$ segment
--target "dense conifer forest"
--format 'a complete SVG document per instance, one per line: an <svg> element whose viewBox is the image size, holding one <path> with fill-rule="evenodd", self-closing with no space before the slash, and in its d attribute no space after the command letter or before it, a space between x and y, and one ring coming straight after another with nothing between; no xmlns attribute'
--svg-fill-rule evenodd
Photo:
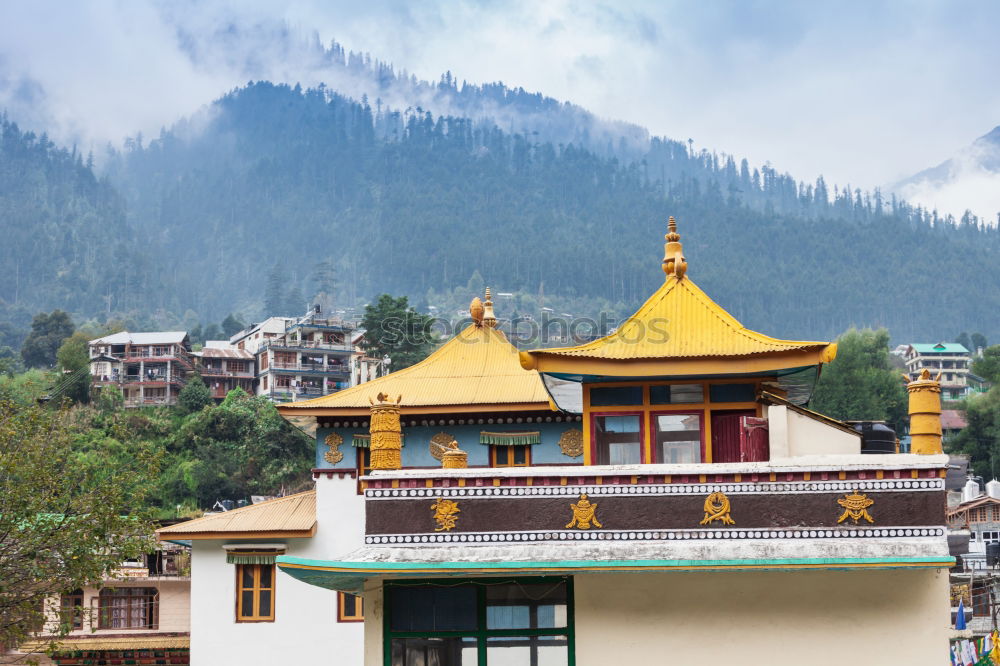
<svg viewBox="0 0 1000 666"><path fill-rule="evenodd" d="M435 115L416 106L401 111L363 97L356 101L331 91L252 82L150 139L136 135L103 158L101 164L3 120L0 156L0 263L0 319L11 330L9 346L38 311L62 307L80 318L117 319L135 327L185 328L237 312L251 320L265 313L265 291L278 289L305 308L315 293L333 288L335 303L357 307L381 292L406 295L423 308L479 276L496 290L572 303L576 316L593 315L603 309L625 316L663 279L659 266L666 216L677 216L693 279L747 325L779 336L831 339L851 325L888 327L895 341L950 339L960 327L1000 337L1000 232L971 216L955 221L872 192L814 183L665 138L642 139L631 126L602 126L600 137L567 135L566 122L583 112L546 98L498 86L462 87L447 75L435 88L469 116ZM472 110L485 101L535 119L537 130L511 132ZM383 65L360 62L374 72Z"/></svg>

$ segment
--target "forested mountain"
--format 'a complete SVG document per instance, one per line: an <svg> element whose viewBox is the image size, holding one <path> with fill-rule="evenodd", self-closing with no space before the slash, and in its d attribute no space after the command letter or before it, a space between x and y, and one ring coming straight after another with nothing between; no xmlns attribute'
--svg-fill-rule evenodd
<svg viewBox="0 0 1000 666"><path fill-rule="evenodd" d="M100 182L78 157L46 147L44 159L80 170L106 207L94 229L86 216L63 217L78 256L104 257L131 250L129 260L80 264L74 281L81 293L56 289L33 296L34 311L59 306L90 317L108 309L103 290L112 287L111 314L138 317L159 310L179 318L190 309L205 321L217 321L233 310L260 317L269 276L275 276L289 293L302 292L302 308L333 269L337 303L356 306L380 292L411 295L419 304L469 280L476 272L496 290L574 299L576 316L595 315L602 302L624 316L663 280L659 267L666 216L677 215L693 279L750 327L784 336L830 339L852 324L889 327L896 339L950 339L960 327L1000 337L1000 233L969 217L959 224L874 193L800 182L769 167L758 168L665 139L654 139L634 158L603 156L572 143L551 142L531 133L511 133L486 121L355 101L324 88L308 89L258 82L236 90L148 142L136 137L106 165L111 184ZM21 268L58 287L61 266L78 266L66 260L51 268L42 256ZM21 187L47 212L51 193L26 181ZM24 224L5 209L0 233ZM989 288L963 289L963 278ZM123 265L138 271L125 281ZM19 135L25 146L41 141Z"/></svg>

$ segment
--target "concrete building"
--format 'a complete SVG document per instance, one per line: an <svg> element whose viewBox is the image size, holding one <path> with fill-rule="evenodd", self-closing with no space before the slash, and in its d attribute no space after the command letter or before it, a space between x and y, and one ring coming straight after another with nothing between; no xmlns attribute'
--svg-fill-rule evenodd
<svg viewBox="0 0 1000 666"><path fill-rule="evenodd" d="M490 297L469 307L474 322L419 364L329 396L278 406L287 417L317 420L314 514L295 521L276 501L239 510L258 531L217 523L203 549L194 545L194 598L212 618L194 618L192 663L273 664L276 645L290 664L359 663L395 666L483 664L729 663L792 664L938 664L948 649L950 619L944 477L949 459L941 453L938 384L923 374L910 384L913 454L871 454L856 430L805 408L821 367L835 358L836 344L778 339L748 330L693 284L672 219L663 264L665 283L614 334L574 347L518 352L497 328ZM193 538L196 521L161 530L160 539ZM236 583L242 562L268 568ZM296 607L273 605L285 595ZM241 619L241 603L255 616Z"/></svg>
<svg viewBox="0 0 1000 666"><path fill-rule="evenodd" d="M946 343L940 342L935 344L925 343L915 343L908 345L904 356L907 372L911 379L915 379L925 368L934 376L941 373L942 398L948 400L957 400L966 396L970 389L968 378L971 360L969 350L959 343Z"/></svg>
<svg viewBox="0 0 1000 666"><path fill-rule="evenodd" d="M352 380L352 359L356 352L350 338L355 325L340 319L329 317L315 311L299 318L271 317L236 334L230 340L230 345L253 355L256 366L256 395L266 395L277 403L320 396L350 387Z"/></svg>
<svg viewBox="0 0 1000 666"><path fill-rule="evenodd" d="M41 664L54 664L60 666L78 666L86 664L189 664L190 594L190 554L186 547L165 542L160 549L137 560L125 562L102 582L101 586L73 590L47 601L44 608L49 619L36 637L8 655L6 663L25 663L29 657ZM60 624L68 627L68 633L59 636ZM56 649L47 654L54 643Z"/></svg>
<svg viewBox="0 0 1000 666"><path fill-rule="evenodd" d="M163 406L176 405L179 392L186 381L187 374L195 370L188 334L183 331L134 333L124 331L89 341L90 369L93 390L99 391L105 387L114 386L121 390L125 407Z"/></svg>
<svg viewBox="0 0 1000 666"><path fill-rule="evenodd" d="M192 354L198 361L198 369L204 382L211 392L213 399L222 400L233 389L240 388L252 395L255 391L255 360L253 354L245 350L229 346L228 341L206 341L202 350Z"/></svg>

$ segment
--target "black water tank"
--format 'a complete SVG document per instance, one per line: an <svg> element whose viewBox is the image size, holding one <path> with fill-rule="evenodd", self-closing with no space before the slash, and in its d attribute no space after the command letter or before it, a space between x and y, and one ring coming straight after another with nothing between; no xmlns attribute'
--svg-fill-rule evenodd
<svg viewBox="0 0 1000 666"><path fill-rule="evenodd" d="M1000 543L986 543L986 563L988 567L993 567L1000 564Z"/></svg>
<svg viewBox="0 0 1000 666"><path fill-rule="evenodd" d="M850 423L854 429L862 435L861 454L890 454L896 452L896 435L894 430L881 421L851 421Z"/></svg>

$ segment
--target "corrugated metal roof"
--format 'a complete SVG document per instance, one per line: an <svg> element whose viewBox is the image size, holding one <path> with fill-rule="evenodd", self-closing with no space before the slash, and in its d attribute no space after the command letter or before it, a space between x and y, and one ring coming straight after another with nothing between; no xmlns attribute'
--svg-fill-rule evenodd
<svg viewBox="0 0 1000 666"><path fill-rule="evenodd" d="M98 650L102 651L117 650L190 649L190 638L186 635L167 635L161 636L145 634L147 635L106 637L97 636L52 638L51 641L40 639L24 643L18 647L21 652L35 652L47 650L52 642L58 644L57 652Z"/></svg>
<svg viewBox="0 0 1000 666"><path fill-rule="evenodd" d="M99 338L90 341L90 344L100 343L107 344L172 344L181 343L187 336L186 331L146 332L132 333L124 331Z"/></svg>
<svg viewBox="0 0 1000 666"><path fill-rule="evenodd" d="M913 343L909 346L920 354L931 353L941 353L968 354L969 350L959 343Z"/></svg>
<svg viewBox="0 0 1000 666"><path fill-rule="evenodd" d="M204 358L228 358L244 360L252 360L254 357L250 352L236 348L225 348L205 347L198 354Z"/></svg>
<svg viewBox="0 0 1000 666"><path fill-rule="evenodd" d="M409 407L533 403L546 410L550 404L538 372L521 369L517 351L502 333L494 328L472 324L442 346L424 360L410 367L327 396L278 406L280 411L302 408L369 408L380 392L394 396L401 395L403 408Z"/></svg>
<svg viewBox="0 0 1000 666"><path fill-rule="evenodd" d="M316 524L316 490L312 490L224 512L212 514L157 530L157 537L162 540L213 538L214 535L238 533L246 533L247 538L282 533L288 536L310 536Z"/></svg>
<svg viewBox="0 0 1000 666"><path fill-rule="evenodd" d="M825 348L828 342L780 340L749 330L710 298L688 278L671 275L637 312L620 326L615 333L579 346L528 351L532 355L548 355L611 360L665 359L746 356L771 353Z"/></svg>
<svg viewBox="0 0 1000 666"><path fill-rule="evenodd" d="M963 413L959 410L945 409L941 413L941 427L945 430L957 430L965 428L968 425Z"/></svg>

